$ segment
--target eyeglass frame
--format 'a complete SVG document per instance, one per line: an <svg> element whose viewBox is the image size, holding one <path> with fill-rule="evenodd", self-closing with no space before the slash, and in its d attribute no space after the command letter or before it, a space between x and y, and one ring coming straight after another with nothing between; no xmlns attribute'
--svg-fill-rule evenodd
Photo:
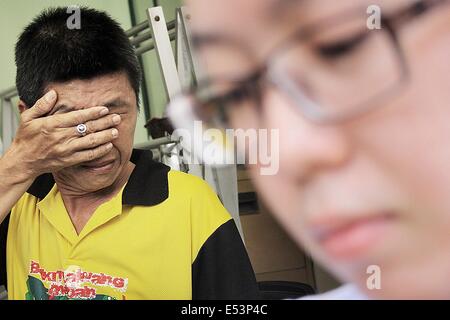
<svg viewBox="0 0 450 320"><path fill-rule="evenodd" d="M383 100L396 94L410 79L410 71L406 61L405 54L399 39L398 30L404 24L426 13L440 4L448 2L448 0L417 0L412 4L393 13L381 16L381 28L386 31L395 50L401 73L398 83L388 90L373 97L371 103L367 102L365 107L359 106L341 114L327 115L321 112L320 106L305 95L301 87L292 88L278 76L272 73L270 67L280 54L290 49L293 42L298 43L318 32L322 29L347 18L351 15L360 14L361 8L350 10L344 13L334 15L303 27L291 34L272 50L264 63L253 71L250 75L234 81L239 84L224 94L209 97L207 102L217 101L218 113L221 117L221 121L226 125L228 121L224 101L236 99L236 96L251 96L256 102L256 106L260 106L263 98L263 90L261 85L265 80L279 87L293 97L300 112L310 121L320 124L335 124L350 120L368 112L377 106L373 101L378 100L385 96ZM199 91L211 83L210 79L205 79L183 95L188 96L196 96ZM192 42L197 46L202 42L216 41L214 36L200 39L193 36ZM362 34L371 32L367 28Z"/></svg>

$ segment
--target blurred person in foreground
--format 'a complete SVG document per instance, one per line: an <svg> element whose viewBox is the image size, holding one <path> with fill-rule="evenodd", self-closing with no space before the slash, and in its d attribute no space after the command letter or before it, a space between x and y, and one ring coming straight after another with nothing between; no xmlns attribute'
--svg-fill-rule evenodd
<svg viewBox="0 0 450 320"><path fill-rule="evenodd" d="M425 298L450 299L450 136L450 1L429 0L417 1L245 0L190 0L193 41L206 75L199 87L171 105L173 122L180 127L187 126L176 114L177 107L183 107L212 128L279 129L279 171L273 175L260 175L261 163L248 166L258 190L277 218L295 240L312 254L314 258L347 285L316 298L358 299ZM380 271L379 286L370 287L371 269ZM381 14L378 27L375 19L377 11ZM187 106L180 106L182 98Z"/></svg>

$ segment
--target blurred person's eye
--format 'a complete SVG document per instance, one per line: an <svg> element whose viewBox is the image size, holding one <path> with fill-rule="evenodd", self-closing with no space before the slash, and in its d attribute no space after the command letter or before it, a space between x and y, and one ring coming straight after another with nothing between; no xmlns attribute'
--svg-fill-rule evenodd
<svg viewBox="0 0 450 320"><path fill-rule="evenodd" d="M222 97L223 102L228 103L232 103L236 104L244 102L247 99L251 97L251 91L249 87L244 85L244 86L235 88L226 94Z"/></svg>
<svg viewBox="0 0 450 320"><path fill-rule="evenodd" d="M255 93L257 85L256 80L257 76L252 76L247 79L236 81L222 82L216 83L208 88L209 94L209 100L218 103L225 105L230 104L239 104L253 97Z"/></svg>
<svg viewBox="0 0 450 320"><path fill-rule="evenodd" d="M225 125L229 120L229 112L233 109L241 107L255 96L256 92L256 85L251 82L240 81L234 82L229 82L219 82L206 88L205 89L204 95L200 94L198 108L196 112L198 118L204 121L212 122L216 125Z"/></svg>
<svg viewBox="0 0 450 320"><path fill-rule="evenodd" d="M248 86L242 86L236 87L226 93L219 96L214 97L210 99L209 103L216 106L217 115L219 116L222 121L228 121L228 117L227 113L229 110L229 108L235 108L245 102L251 97L251 93Z"/></svg>
<svg viewBox="0 0 450 320"><path fill-rule="evenodd" d="M368 34L364 32L347 38L338 40L334 40L328 43L323 43L314 45L314 51L323 59L328 60L332 60L346 57L348 55L355 53L361 46L368 37Z"/></svg>

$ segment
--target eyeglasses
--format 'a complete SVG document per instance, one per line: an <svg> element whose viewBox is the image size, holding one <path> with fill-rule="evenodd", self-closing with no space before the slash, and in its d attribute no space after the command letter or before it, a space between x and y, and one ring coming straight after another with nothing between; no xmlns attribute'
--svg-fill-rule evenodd
<svg viewBox="0 0 450 320"><path fill-rule="evenodd" d="M200 82L195 89L184 95L190 101L182 116L172 120L177 125L188 120L202 120L204 125L213 128L230 128L230 120L245 114L259 118L262 112L261 108L263 95L267 86L273 86L287 96L304 117L316 123L323 124L337 123L354 118L376 107L381 106L399 92L407 82L409 77L407 64L398 39L398 28L407 22L427 12L438 5L449 1L443 0L422 0L381 18L381 28L372 30L367 25L367 7L354 9L303 27L292 34L272 52L264 65L246 77L240 79L226 78L212 78Z"/></svg>

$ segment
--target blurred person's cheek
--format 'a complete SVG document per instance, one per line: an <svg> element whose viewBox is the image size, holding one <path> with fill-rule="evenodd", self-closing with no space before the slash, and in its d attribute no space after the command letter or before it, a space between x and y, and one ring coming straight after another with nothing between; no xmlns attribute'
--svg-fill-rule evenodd
<svg viewBox="0 0 450 320"><path fill-rule="evenodd" d="M353 181L360 181L362 186L354 189L353 197L360 197L362 192L369 194L377 201L374 205L395 205L403 213L397 228L397 235L394 242L387 243L373 259L383 270L384 290L371 293L383 297L419 296L427 293L438 296L445 292L442 282L450 265L449 259L441 255L450 249L450 201L448 195L450 188L450 147L448 138L450 134L450 110L448 106L450 95L448 88L450 81L450 67L446 58L450 53L449 40L428 38L429 44L413 42L407 50L413 77L403 93L378 110L345 125L345 130L350 136L352 155L358 154L365 158L356 169L354 158L346 164L349 175L347 186ZM278 110L277 114L264 113L268 126L280 128L282 132L280 136L280 173L273 176L261 176L259 166L250 167L258 189L277 217L297 241L311 251L313 255L346 280L356 281L364 288L367 277L365 264L357 265L333 261L324 255L320 247L309 238L302 222L305 202L318 197L323 190L311 190L306 183L318 166L305 166L305 158L312 156L302 143L302 139L294 134L304 125L303 119L290 112L291 108L281 101L271 100L269 110ZM307 135L312 146L321 147L321 135ZM339 175L343 167L337 166L324 170L325 174ZM383 181L381 185L375 184L377 180ZM339 146L339 140L332 143Z"/></svg>

